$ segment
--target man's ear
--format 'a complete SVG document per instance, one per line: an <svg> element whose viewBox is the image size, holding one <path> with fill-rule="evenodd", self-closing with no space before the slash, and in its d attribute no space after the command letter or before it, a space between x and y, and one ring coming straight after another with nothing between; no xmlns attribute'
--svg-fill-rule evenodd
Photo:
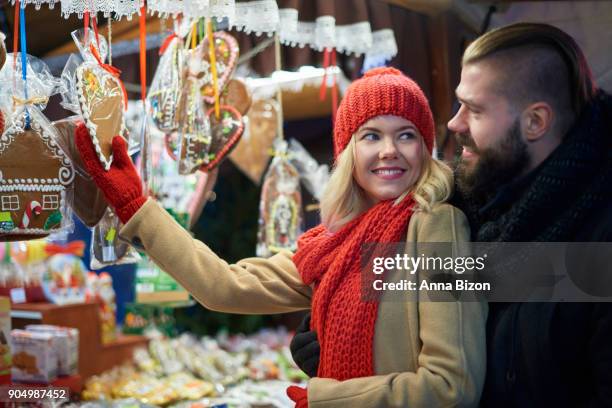
<svg viewBox="0 0 612 408"><path fill-rule="evenodd" d="M525 136L527 140L532 142L537 141L549 131L552 126L554 113L550 105L545 102L537 102L528 106L523 112L521 116L521 126L523 135Z"/></svg>

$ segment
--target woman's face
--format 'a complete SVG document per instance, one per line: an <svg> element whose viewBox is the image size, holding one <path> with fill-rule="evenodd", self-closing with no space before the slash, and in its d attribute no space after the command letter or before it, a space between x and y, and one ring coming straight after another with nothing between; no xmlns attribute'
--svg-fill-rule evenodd
<svg viewBox="0 0 612 408"><path fill-rule="evenodd" d="M361 126L355 134L355 163L354 176L358 184L362 187L373 206L380 201L395 199L415 185L421 174L424 144L420 133L416 127L411 121L397 116L385 115L372 118Z"/></svg>

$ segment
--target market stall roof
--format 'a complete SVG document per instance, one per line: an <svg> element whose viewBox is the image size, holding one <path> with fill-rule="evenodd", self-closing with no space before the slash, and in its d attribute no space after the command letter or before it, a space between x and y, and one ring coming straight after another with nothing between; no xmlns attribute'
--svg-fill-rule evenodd
<svg viewBox="0 0 612 408"><path fill-rule="evenodd" d="M26 17L28 29L31 33L28 37L28 47L29 53L41 57L53 56L77 51L70 39L70 32L82 26L82 20L75 15L71 15L68 19L62 18L60 6L56 4L54 8L50 9L44 4L38 11L30 4L26 9ZM349 0L368 5L379 3L400 7L404 9L430 15L435 15L450 10L453 4L453 0ZM113 38L118 41L123 40L133 40L138 38L138 21L134 18L130 19L124 18L113 23ZM3 15L0 21L0 29L7 34L7 43L11 44L14 20L14 7L7 1L1 1L0 6L0 11ZM307 2L294 2L303 15L297 17L302 21L313 20L324 10L314 10L315 14L306 13L306 3L315 3L315 0ZM352 10L343 10L344 5L338 0L338 11L326 7L325 10L331 11L331 15L341 14L341 19L345 20ZM159 32L159 17L149 16L147 20L149 32ZM280 8L291 3L291 1L278 1ZM107 18L101 18L101 26L105 26ZM321 4L335 2L327 0L322 0ZM371 23L377 28L380 23ZM369 16L370 20L375 17Z"/></svg>

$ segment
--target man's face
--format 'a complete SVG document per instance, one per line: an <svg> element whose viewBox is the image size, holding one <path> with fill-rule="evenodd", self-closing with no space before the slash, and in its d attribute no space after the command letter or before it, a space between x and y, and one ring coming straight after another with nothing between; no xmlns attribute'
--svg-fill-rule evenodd
<svg viewBox="0 0 612 408"><path fill-rule="evenodd" d="M448 128L456 134L457 141L463 148L457 176L458 187L464 192L478 196L486 195L501 185L520 175L528 164L527 146L522 136L519 115L512 107L507 98L498 92L494 85L499 85L494 81L500 81L501 77L490 64L480 62L465 65L462 71L460 84L455 91L461 106L458 112L448 123Z"/></svg>

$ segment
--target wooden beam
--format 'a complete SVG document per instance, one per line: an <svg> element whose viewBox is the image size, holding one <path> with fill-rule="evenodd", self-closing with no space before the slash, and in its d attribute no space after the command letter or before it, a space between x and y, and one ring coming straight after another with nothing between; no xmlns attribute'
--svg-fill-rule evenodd
<svg viewBox="0 0 612 408"><path fill-rule="evenodd" d="M450 9L452 5L452 0L381 0L391 5L392 5L408 9L417 12L432 16L434 16L442 12L446 11Z"/></svg>
<svg viewBox="0 0 612 408"><path fill-rule="evenodd" d="M112 41L115 42L127 40L139 39L139 27L137 17L130 20L124 19L117 21L113 21L112 26ZM78 52L77 48L73 40L71 40L56 48L44 55L46 57L74 53ZM161 20L157 17L148 16L147 19L147 33L156 33L161 31ZM107 26L105 25L100 27L100 35L106 37L107 33Z"/></svg>
<svg viewBox="0 0 612 408"><path fill-rule="evenodd" d="M447 122L451 116L453 99L452 94L451 74L449 60L449 13L445 13L429 19L427 26L427 31L429 39L430 53L431 84L432 102L432 107L436 128L436 138L437 146L444 146L447 133Z"/></svg>

